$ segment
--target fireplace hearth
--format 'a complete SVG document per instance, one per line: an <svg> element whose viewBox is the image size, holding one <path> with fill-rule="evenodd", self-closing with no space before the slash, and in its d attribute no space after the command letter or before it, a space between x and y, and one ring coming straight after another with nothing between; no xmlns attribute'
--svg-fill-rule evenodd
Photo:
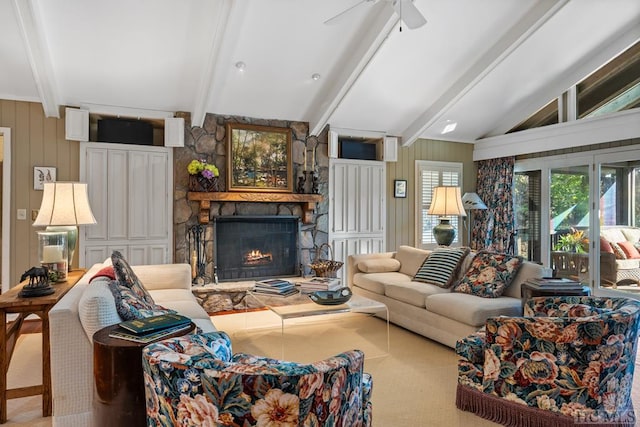
<svg viewBox="0 0 640 427"><path fill-rule="evenodd" d="M255 280L273 277L283 277L296 276L300 274L299 255L299 244L300 218L296 216L219 216L213 218L214 228L215 265L219 281Z"/></svg>

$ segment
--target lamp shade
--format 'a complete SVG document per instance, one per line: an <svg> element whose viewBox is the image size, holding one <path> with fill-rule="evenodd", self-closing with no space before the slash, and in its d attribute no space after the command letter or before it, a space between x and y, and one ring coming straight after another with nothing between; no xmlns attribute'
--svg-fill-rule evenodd
<svg viewBox="0 0 640 427"><path fill-rule="evenodd" d="M433 194L431 203L428 214L444 216L448 215L457 216L466 216L466 214L460 194L461 194L459 187L447 186L435 187L433 190Z"/></svg>
<svg viewBox="0 0 640 427"><path fill-rule="evenodd" d="M477 193L473 192L463 194L462 199L463 205L466 210L476 209L481 210L486 210L487 208L486 204L480 198Z"/></svg>
<svg viewBox="0 0 640 427"><path fill-rule="evenodd" d="M96 220L91 210L88 198L87 187L87 183L71 182L55 182L51 183L44 183L44 191L42 201L39 212L32 226L66 225L78 225L95 224Z"/></svg>

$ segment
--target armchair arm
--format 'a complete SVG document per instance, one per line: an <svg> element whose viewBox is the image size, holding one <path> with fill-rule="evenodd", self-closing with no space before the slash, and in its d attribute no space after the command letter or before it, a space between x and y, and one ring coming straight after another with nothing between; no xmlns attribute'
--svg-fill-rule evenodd
<svg viewBox="0 0 640 427"><path fill-rule="evenodd" d="M359 254L349 255L347 259L346 271L347 275L347 286L352 288L353 280L353 276L360 271L357 266L358 262L366 260L384 258L395 258L395 252L384 252L382 253Z"/></svg>

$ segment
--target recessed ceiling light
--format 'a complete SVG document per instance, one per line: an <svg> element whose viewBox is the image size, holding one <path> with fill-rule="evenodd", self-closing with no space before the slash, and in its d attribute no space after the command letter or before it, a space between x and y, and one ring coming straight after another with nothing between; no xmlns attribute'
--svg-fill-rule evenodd
<svg viewBox="0 0 640 427"><path fill-rule="evenodd" d="M243 61L239 61L235 63L235 67L239 70L243 72L246 66L246 65Z"/></svg>
<svg viewBox="0 0 640 427"><path fill-rule="evenodd" d="M455 130L457 126L457 122L454 122L448 121L441 133L442 134L446 134L451 132Z"/></svg>
<svg viewBox="0 0 640 427"><path fill-rule="evenodd" d="M318 81L321 77L322 76L318 73L315 73L311 76L314 81Z"/></svg>

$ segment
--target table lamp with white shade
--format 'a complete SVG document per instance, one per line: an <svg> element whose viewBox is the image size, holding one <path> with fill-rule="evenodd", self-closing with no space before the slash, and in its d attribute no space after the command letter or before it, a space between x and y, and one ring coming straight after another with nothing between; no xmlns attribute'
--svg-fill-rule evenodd
<svg viewBox="0 0 640 427"><path fill-rule="evenodd" d="M469 192L462 195L462 200L464 208L469 211L469 216L467 229L468 233L467 239L467 243L471 248L471 230L473 210L484 210L488 209L486 205L482 200L477 193L473 192Z"/></svg>
<svg viewBox="0 0 640 427"><path fill-rule="evenodd" d="M457 232L446 216L466 216L460 194L460 188L451 186L433 187L432 199L428 214L433 215L439 215L440 223L433 228L434 238L439 245L448 246L452 243Z"/></svg>
<svg viewBox="0 0 640 427"><path fill-rule="evenodd" d="M74 182L54 182L52 183L44 183L44 191L42 201L39 212L32 226L47 226L46 231L66 231L68 235L68 249L67 254L69 268L73 258L77 243L78 229L78 225L84 225L95 224L96 222L89 203L86 183Z"/></svg>

